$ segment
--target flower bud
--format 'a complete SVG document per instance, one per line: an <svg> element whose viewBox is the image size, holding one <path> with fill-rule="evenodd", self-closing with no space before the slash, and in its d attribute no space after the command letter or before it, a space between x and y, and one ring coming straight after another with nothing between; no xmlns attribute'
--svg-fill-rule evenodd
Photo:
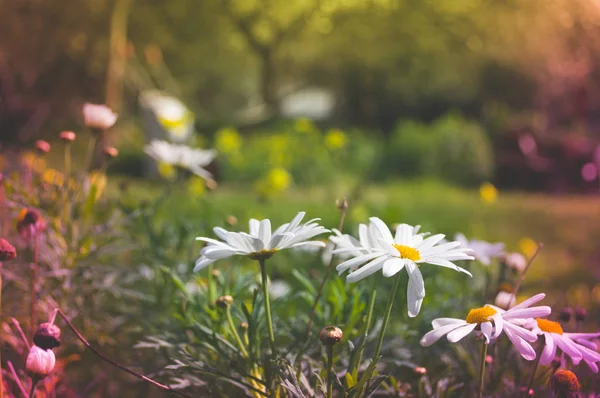
<svg viewBox="0 0 600 398"><path fill-rule="evenodd" d="M511 293L504 291L499 291L495 299L494 303L496 306L501 308L507 310L515 305L516 301L515 296Z"/></svg>
<svg viewBox="0 0 600 398"><path fill-rule="evenodd" d="M54 354L52 350L46 350L37 346L38 345L33 345L30 350L26 360L26 370L28 374L32 377L43 378L49 374L54 368L56 359Z"/></svg>
<svg viewBox="0 0 600 398"><path fill-rule="evenodd" d="M346 198L342 199L344 200L336 200L336 206L339 210L343 211L347 210L348 206L348 202Z"/></svg>
<svg viewBox="0 0 600 398"><path fill-rule="evenodd" d="M242 322L241 322L239 326L240 326L241 329L248 329L249 327L249 326L248 322L244 321Z"/></svg>
<svg viewBox="0 0 600 398"><path fill-rule="evenodd" d="M59 134L59 138L63 141L67 142L71 142L75 141L76 137L76 135L74 132L70 131L64 131Z"/></svg>
<svg viewBox="0 0 600 398"><path fill-rule="evenodd" d="M46 141L42 140L37 140L35 144L36 148L40 154L41 153L44 154L49 152L51 148L50 144Z"/></svg>
<svg viewBox="0 0 600 398"><path fill-rule="evenodd" d="M0 238L0 262L10 261L11 260L15 259L17 255L15 247L8 242L7 240L3 239Z"/></svg>
<svg viewBox="0 0 600 398"><path fill-rule="evenodd" d="M33 338L34 343L39 347L48 350L60 346L60 341L61 331L59 327L54 324L48 323L42 323L38 328Z"/></svg>
<svg viewBox="0 0 600 398"><path fill-rule="evenodd" d="M218 186L218 183L214 180L212 179L208 179L205 184L207 189L211 190L215 190Z"/></svg>
<svg viewBox="0 0 600 398"><path fill-rule="evenodd" d="M118 115L111 110L108 106L104 105L85 103L82 108L84 120L84 124L88 127L94 129L101 130L105 130L110 128L117 122Z"/></svg>
<svg viewBox="0 0 600 398"><path fill-rule="evenodd" d="M424 367L416 367L415 369L414 367L414 372L419 375L424 376L422 375L426 375L427 371L428 370Z"/></svg>
<svg viewBox="0 0 600 398"><path fill-rule="evenodd" d="M114 147L107 147L105 148L104 149L104 154L109 157L112 158L116 158L118 155L118 149Z"/></svg>
<svg viewBox="0 0 600 398"><path fill-rule="evenodd" d="M586 309L581 307L577 307L575 310L575 318L577 322L582 322L586 319L587 315L587 311Z"/></svg>
<svg viewBox="0 0 600 398"><path fill-rule="evenodd" d="M513 252L515 253L509 253L505 255L504 261L508 268L513 269L518 272L523 272L527 265L527 261L523 255L519 253Z"/></svg>
<svg viewBox="0 0 600 398"><path fill-rule="evenodd" d="M222 277L220 276L222 275L220 271L221 270L215 269L214 269L211 271L211 275L216 278Z"/></svg>
<svg viewBox="0 0 600 398"><path fill-rule="evenodd" d="M328 326L323 328L320 332L319 338L323 345L334 345L340 341L343 337L343 333L341 329L337 327L333 326Z"/></svg>
<svg viewBox="0 0 600 398"><path fill-rule="evenodd" d="M567 324L574 315L574 310L570 307L564 307L559 314L558 319L559 317L559 321Z"/></svg>
<svg viewBox="0 0 600 398"><path fill-rule="evenodd" d="M226 219L227 224L231 225L229 226L233 226L237 225L238 221L238 220L235 216L231 215L229 215Z"/></svg>
<svg viewBox="0 0 600 398"><path fill-rule="evenodd" d="M521 392L521 396L534 396L534 391L533 389L529 389L526 394L526 387L521 387L520 392Z"/></svg>
<svg viewBox="0 0 600 398"><path fill-rule="evenodd" d="M551 388L557 398L577 398L579 394L580 389L580 385L576 375L572 372L568 370L563 369L559 369L551 376L550 381Z"/></svg>
<svg viewBox="0 0 600 398"><path fill-rule="evenodd" d="M221 308L226 308L232 304L234 300L232 296L228 295L227 295L219 297L216 301L216 305Z"/></svg>

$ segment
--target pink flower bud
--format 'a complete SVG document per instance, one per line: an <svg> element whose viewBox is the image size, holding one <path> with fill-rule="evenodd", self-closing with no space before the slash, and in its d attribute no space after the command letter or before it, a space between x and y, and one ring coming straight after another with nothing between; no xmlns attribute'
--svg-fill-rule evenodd
<svg viewBox="0 0 600 398"><path fill-rule="evenodd" d="M38 377L42 378L48 375L54 368L56 359L54 354L52 350L45 350L35 345L33 345L30 350L26 362L26 369L27 373L34 377Z"/></svg>
<svg viewBox="0 0 600 398"><path fill-rule="evenodd" d="M84 122L87 127L94 129L105 130L111 127L117 122L118 115L105 105L101 105L88 103L83 104L83 112Z"/></svg>
<svg viewBox="0 0 600 398"><path fill-rule="evenodd" d="M117 157L119 152L118 152L117 148L113 147L108 147L104 148L104 154L111 158L115 158Z"/></svg>
<svg viewBox="0 0 600 398"><path fill-rule="evenodd" d="M46 141L42 140L37 140L35 144L36 148L40 153L44 153L44 154L49 152L51 148L50 144Z"/></svg>
<svg viewBox="0 0 600 398"><path fill-rule="evenodd" d="M67 142L71 142L75 140L76 139L76 135L74 132L70 131L64 131L60 133L59 138L64 141Z"/></svg>

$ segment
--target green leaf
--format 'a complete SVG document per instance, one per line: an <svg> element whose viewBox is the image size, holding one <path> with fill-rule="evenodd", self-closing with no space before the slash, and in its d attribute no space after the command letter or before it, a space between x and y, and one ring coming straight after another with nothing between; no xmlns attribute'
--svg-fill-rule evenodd
<svg viewBox="0 0 600 398"><path fill-rule="evenodd" d="M307 290L314 296L317 294L316 290L312 283L307 277L303 275L298 271L294 269L293 271L292 269L292 274L304 287Z"/></svg>

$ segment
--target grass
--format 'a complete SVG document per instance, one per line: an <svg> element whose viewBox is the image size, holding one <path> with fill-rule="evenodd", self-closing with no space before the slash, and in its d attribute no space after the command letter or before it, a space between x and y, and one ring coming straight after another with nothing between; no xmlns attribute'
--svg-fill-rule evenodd
<svg viewBox="0 0 600 398"><path fill-rule="evenodd" d="M399 181L362 186L351 190L349 186L323 186L293 189L280 198L269 202L260 201L249 186L222 185L203 200L188 194L183 186L175 186L173 194L165 206L168 217L195 217L202 213L202 206L210 206L224 221L228 215L235 215L242 224L239 228L244 229L248 218L269 217L275 225L289 220L297 211L306 210L309 217L321 217L323 224L330 228L336 226L340 215L335 207L335 200L348 195L350 206L345 231L354 233L357 222L367 222L369 216L377 216L389 223L400 222L423 225L423 230L441 232L451 237L455 232L462 232L468 237L505 242L508 250L519 251L519 240L525 237L544 243L544 248L527 275L523 291L547 291L561 304L581 305L587 307L598 307L600 303L600 286L595 270L600 257L596 244L600 237L600 207L596 197L564 196L501 192L497 202L490 205L481 204L477 189L464 189L446 185L440 181ZM165 187L160 183L148 181L126 180L130 187L128 195L138 200L148 199ZM117 194L116 184L112 185L111 194Z"/></svg>

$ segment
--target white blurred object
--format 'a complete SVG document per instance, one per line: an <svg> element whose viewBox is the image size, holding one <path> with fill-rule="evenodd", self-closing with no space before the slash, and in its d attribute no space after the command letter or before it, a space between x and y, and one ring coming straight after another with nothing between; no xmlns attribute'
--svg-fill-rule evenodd
<svg viewBox="0 0 600 398"><path fill-rule="evenodd" d="M291 290L290 285L286 282L282 280L278 279L270 282L268 287L269 293L273 299L278 299L288 294Z"/></svg>
<svg viewBox="0 0 600 398"><path fill-rule="evenodd" d="M315 120L320 120L329 117L333 111L335 103L334 97L332 93L326 90L314 87L316 88L309 88L295 92L284 97L281 101L281 112L285 117L294 118L306 117Z"/></svg>
<svg viewBox="0 0 600 398"><path fill-rule="evenodd" d="M114 112L107 106L102 104L98 104L84 103L82 109L84 121L84 124L88 127L95 129L105 130L113 126L117 122L118 115Z"/></svg>
<svg viewBox="0 0 600 398"><path fill-rule="evenodd" d="M514 252L506 254L504 261L506 265L510 268L515 270L519 272L523 272L527 265L527 261L523 255L519 253Z"/></svg>
<svg viewBox="0 0 600 398"><path fill-rule="evenodd" d="M183 102L176 98L159 90L148 90L141 93L139 101L143 108L152 114L165 136L169 141L180 143L186 142L190 138L194 131L195 116ZM161 135L154 131L151 137L156 138ZM153 126L149 126L151 130ZM146 122L148 125L148 118Z"/></svg>
<svg viewBox="0 0 600 398"><path fill-rule="evenodd" d="M513 294L505 291L500 291L497 295L493 304L505 310L507 310L515 305L516 301L516 300Z"/></svg>
<svg viewBox="0 0 600 398"><path fill-rule="evenodd" d="M471 249L476 260L487 266L491 264L492 259L500 257L504 255L504 243L490 243L485 241L472 239L473 240L468 240L463 234L457 233L454 237L456 241L460 242L462 246Z"/></svg>

